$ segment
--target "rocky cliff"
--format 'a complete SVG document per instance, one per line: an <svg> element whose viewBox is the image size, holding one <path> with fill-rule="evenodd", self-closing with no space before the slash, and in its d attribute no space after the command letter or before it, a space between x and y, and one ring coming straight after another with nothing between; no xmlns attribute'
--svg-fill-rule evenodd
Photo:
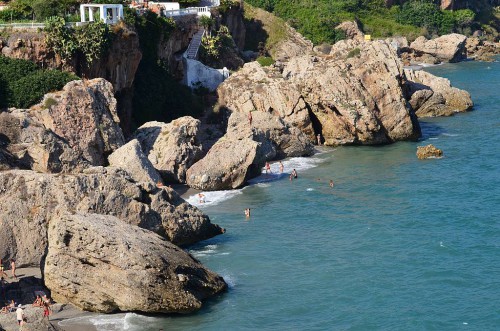
<svg viewBox="0 0 500 331"><path fill-rule="evenodd" d="M243 69L226 80L218 89L219 102L230 110L247 113L252 110L266 112L284 119L287 123L300 129L313 141L319 133L326 145L353 144L377 144L416 138L420 135L420 129L415 117L407 104L402 86L403 80L403 67L397 55L387 43L381 41L371 42L362 42L350 40L337 43L328 56L301 56L293 58L282 67L262 67L256 63L247 64Z"/></svg>

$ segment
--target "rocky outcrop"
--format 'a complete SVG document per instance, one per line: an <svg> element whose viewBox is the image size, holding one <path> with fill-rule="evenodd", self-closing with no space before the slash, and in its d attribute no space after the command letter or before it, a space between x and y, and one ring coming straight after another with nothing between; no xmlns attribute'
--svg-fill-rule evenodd
<svg viewBox="0 0 500 331"><path fill-rule="evenodd" d="M202 157L202 146L199 140L200 121L191 117L187 116L176 119L168 124L159 122L149 122L143 125L135 132L135 136L141 144L143 150L153 165L167 182L173 182L186 183L186 172L188 168Z"/></svg>
<svg viewBox="0 0 500 331"><path fill-rule="evenodd" d="M39 172L50 173L69 172L80 171L89 166L89 162L82 157L81 153L72 148L68 142L62 137L49 130L39 121L31 116L32 111L28 110L11 109L8 111L0 113L0 143L5 149L2 154L5 161L0 162L9 168L31 169Z"/></svg>
<svg viewBox="0 0 500 331"><path fill-rule="evenodd" d="M47 229L53 216L62 211L71 213L80 212L115 216L123 222L141 227L158 233L177 245L188 245L222 233L223 229L211 223L209 218L196 208L188 204L169 187L158 188L150 184L137 184L122 169L97 167L85 170L84 174L72 175L62 175L42 174L31 171L14 170L0 173L0 213L2 217L2 225L0 229L0 238L5 245L0 246L0 256L16 256L19 265L39 266L47 244Z"/></svg>
<svg viewBox="0 0 500 331"><path fill-rule="evenodd" d="M360 29L356 21L347 21L338 25L335 29L340 30L341 30L345 33L346 37L346 39L352 39L360 41L364 40L364 34Z"/></svg>
<svg viewBox="0 0 500 331"><path fill-rule="evenodd" d="M423 54L427 54L432 56L443 62L458 62L467 58L467 54L465 45L467 37L460 34L453 33L453 34L444 35L428 41L423 35L410 44L410 48L420 56Z"/></svg>
<svg viewBox="0 0 500 331"><path fill-rule="evenodd" d="M405 69L405 75L408 81L408 90L410 103L415 112L418 117L450 116L458 112L468 111L473 107L473 103L468 92L451 86L450 81L447 79L435 76L425 71L416 71Z"/></svg>
<svg viewBox="0 0 500 331"><path fill-rule="evenodd" d="M132 178L135 182L148 182L152 184L162 183L162 179L147 157L144 154L139 143L136 139L131 140L131 141L119 148L108 157L109 165L113 167L117 167L126 171Z"/></svg>
<svg viewBox="0 0 500 331"><path fill-rule="evenodd" d="M494 56L500 54L500 44L483 40L478 37L468 37L466 44L467 52L468 56L477 60L490 62L494 62Z"/></svg>
<svg viewBox="0 0 500 331"><path fill-rule="evenodd" d="M45 127L66 140L73 150L79 153L92 165L106 165L106 156L124 144L124 137L118 124L119 120L116 110L116 100L113 95L113 89L111 84L102 78L98 78L87 81L73 81L66 84L62 91L47 94L39 105L34 107L36 111L32 113Z"/></svg>
<svg viewBox="0 0 500 331"><path fill-rule="evenodd" d="M230 117L228 121L226 137L230 140L239 140L249 138L261 144L260 151L262 155L258 158L267 160L280 159L287 157L313 156L314 148L308 137L297 128L290 125L281 118L265 112L254 111L252 114L252 122L250 126L247 114L239 112L234 112Z"/></svg>
<svg viewBox="0 0 500 331"><path fill-rule="evenodd" d="M230 110L246 113L252 109L273 114L283 118L287 123L300 129L314 142L316 134L321 134L326 145L355 144L375 144L388 143L399 140L414 139L420 135L420 129L417 121L408 107L402 87L403 82L403 68L394 50L384 41L364 42L346 40L334 45L329 56L307 56L295 57L285 64L281 72L276 68L263 68L255 63L245 65L243 69L230 77L218 88L219 102Z"/></svg>
<svg viewBox="0 0 500 331"><path fill-rule="evenodd" d="M200 263L184 251L153 233L124 224L117 217L91 214L64 214L55 218L51 221L48 231L49 244L44 270L46 286L51 290L52 296L56 301L63 303L69 302L85 310L107 313L122 311L138 311L156 313L187 313L200 309L203 300L225 290L227 286L221 277L203 267Z"/></svg>
<svg viewBox="0 0 500 331"><path fill-rule="evenodd" d="M263 166L266 159L259 159L259 144L251 139L247 138L239 140L231 140L223 137L213 146L204 158L196 163L188 170L186 178L188 186L202 190L216 190L233 189L243 186L247 180L260 174L262 165Z"/></svg>
<svg viewBox="0 0 500 331"><path fill-rule="evenodd" d="M438 158L442 157L443 153L442 151L431 144L430 144L426 146L419 146L418 145L416 154L418 158L418 159L437 158Z"/></svg>
<svg viewBox="0 0 500 331"><path fill-rule="evenodd" d="M243 50L245 45L246 29L244 19L244 14L243 10L242 5L233 5L224 12L215 14L219 14L220 24L227 26L232 37L235 43L239 50Z"/></svg>

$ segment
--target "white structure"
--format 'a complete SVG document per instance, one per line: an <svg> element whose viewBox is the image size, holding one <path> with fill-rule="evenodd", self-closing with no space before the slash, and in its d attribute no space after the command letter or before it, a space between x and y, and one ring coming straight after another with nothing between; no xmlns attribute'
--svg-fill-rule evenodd
<svg viewBox="0 0 500 331"><path fill-rule="evenodd" d="M116 24L120 20L124 18L123 5L119 4L81 4L80 7L81 22L82 24L95 21L96 12L98 12L99 18L102 21L107 24Z"/></svg>

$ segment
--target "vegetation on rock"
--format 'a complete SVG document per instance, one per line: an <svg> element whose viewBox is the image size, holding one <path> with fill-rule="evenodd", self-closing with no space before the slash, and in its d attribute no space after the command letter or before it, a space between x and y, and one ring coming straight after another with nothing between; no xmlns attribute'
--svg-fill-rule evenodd
<svg viewBox="0 0 500 331"><path fill-rule="evenodd" d="M11 59L0 55L0 108L10 107L25 108L29 107L41 101L41 100L46 93L61 89L67 82L78 79L79 78L69 73L63 72L56 70L43 70L39 68L32 62L19 59Z"/></svg>
<svg viewBox="0 0 500 331"><path fill-rule="evenodd" d="M308 0L300 1L278 0L246 0L250 4L262 8L282 18L301 33L316 44L320 44L324 42L332 43L339 39L334 28L340 23L347 20L357 20L365 32L376 37L386 37L396 35L404 35L413 39L421 35L431 36L437 34L443 34L454 32L469 34L474 30L482 26L473 20L479 19L482 23L491 21L491 7L490 14L479 17L470 9L464 9L452 11L444 11L432 0L410 0L401 5L397 5L387 8L384 0Z"/></svg>

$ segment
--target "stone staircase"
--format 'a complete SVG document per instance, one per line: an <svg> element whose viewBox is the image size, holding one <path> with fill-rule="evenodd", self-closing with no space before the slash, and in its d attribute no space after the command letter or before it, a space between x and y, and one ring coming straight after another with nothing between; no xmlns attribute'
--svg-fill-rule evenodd
<svg viewBox="0 0 500 331"><path fill-rule="evenodd" d="M197 59L198 52L200 45L201 47L202 38L205 32L205 30L204 29L200 29L194 34L190 43L186 51L186 57L189 59Z"/></svg>

